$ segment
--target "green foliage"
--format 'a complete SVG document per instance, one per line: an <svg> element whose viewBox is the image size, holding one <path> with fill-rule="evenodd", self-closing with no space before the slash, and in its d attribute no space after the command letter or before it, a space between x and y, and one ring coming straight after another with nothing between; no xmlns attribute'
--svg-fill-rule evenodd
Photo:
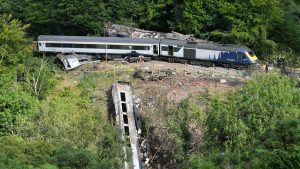
<svg viewBox="0 0 300 169"><path fill-rule="evenodd" d="M253 156L254 156L252 160L253 168L295 168L295 169L300 167L300 121L299 119L293 119L289 118L281 121L277 122L275 128L269 128L266 134L262 140L262 145L258 147L255 151Z"/></svg>
<svg viewBox="0 0 300 169"><path fill-rule="evenodd" d="M40 137L37 135L42 135L46 140L56 141L60 142L64 144L68 144L77 145L81 147L89 147L95 145L97 141L103 132L103 127L105 120L105 114L102 114L101 110L94 110L91 104L89 96L80 95L79 91L75 89L65 88L61 93L47 102L43 104L41 113L38 117L37 123L34 125L39 126L39 131L35 131L36 135L35 137Z"/></svg>
<svg viewBox="0 0 300 169"><path fill-rule="evenodd" d="M25 37L25 30L28 26L27 25L23 26L18 20L12 19L12 15L2 14L4 15L0 15L0 73L4 72L6 70L5 68L11 69L15 69L17 68L22 69L24 65L20 64L25 60L25 58L29 56L30 52L29 48L27 47L28 41Z"/></svg>
<svg viewBox="0 0 300 169"><path fill-rule="evenodd" d="M24 9L24 21L31 25L29 30L31 34L37 36L41 34L54 34L77 35L85 35L89 34L98 35L103 34L104 23L111 22L129 25L136 25L136 20L139 16L140 7L137 0L129 0L119 1L113 0L109 1L101 0L94 0L76 1L76 2L69 0L61 1L63 0L47 1L36 1L28 0L27 5Z"/></svg>
<svg viewBox="0 0 300 169"><path fill-rule="evenodd" d="M97 147L98 147L97 152L97 163L96 168L105 168L109 169L110 168L112 169L117 168L121 168L122 164L123 164L121 151L121 143L119 135L119 131L117 128L110 126L108 126L106 130L106 134L107 133L104 137L100 138L102 139L98 142Z"/></svg>
<svg viewBox="0 0 300 169"><path fill-rule="evenodd" d="M278 121L286 117L299 117L300 112L299 101L299 91L294 86L296 84L287 77L281 77L277 75L270 75L259 77L257 81L250 81L243 87L241 91L229 94L226 100L214 99L211 101L212 112L208 117L207 124L208 130L207 132L211 139L216 141L214 142L210 142L211 146L215 148L220 148L229 152L242 151L245 146L252 146L258 144L260 139L265 133L268 127L274 127Z"/></svg>
<svg viewBox="0 0 300 169"><path fill-rule="evenodd" d="M14 18L20 18L18 19L22 18L23 13L25 5L25 2L27 1L13 0L0 0L0 14L4 14L4 13L8 14L8 13L13 15Z"/></svg>
<svg viewBox="0 0 300 169"><path fill-rule="evenodd" d="M203 124L203 119L204 119L202 111L198 104L199 104L197 100L201 97L197 96L194 96L187 99L183 101L179 104L177 108L169 110L167 116L167 118L168 134L172 142L168 145L172 147L172 153L173 157L170 157L179 161L179 162L184 160L186 156L186 153L190 145L189 144L191 140L192 134L190 130L190 124L196 124L200 125Z"/></svg>
<svg viewBox="0 0 300 169"><path fill-rule="evenodd" d="M206 122L207 129L206 134L206 143L205 147L207 152L215 152L215 154L211 153L206 157L196 157L196 161L203 158L207 158L215 164L219 166L226 165L240 167L250 165L254 168L299 168L299 128L300 106L299 100L300 92L293 80L288 77L280 76L275 74L260 76L257 80L248 82L243 86L241 90L228 93L225 98L213 98L210 103L211 109Z"/></svg>
<svg viewBox="0 0 300 169"><path fill-rule="evenodd" d="M54 86L56 82L54 75L57 74L57 69L55 65L50 63L53 63L53 60L48 59L48 60L45 58L29 57L25 65L24 75L23 79L24 83L23 83L27 90L31 92L31 94L37 98L41 99L46 97L48 93Z"/></svg>
<svg viewBox="0 0 300 169"><path fill-rule="evenodd" d="M16 132L18 127L23 124L26 119L37 110L39 105L37 101L27 92L21 89L23 88L18 84L16 82L10 74L0 74L0 135L4 135L17 133Z"/></svg>
<svg viewBox="0 0 300 169"><path fill-rule="evenodd" d="M239 0L233 1L224 0L220 1L210 0L204 1L199 0L195 1L186 1L181 5L182 11L178 20L173 24L175 29L178 29L186 33L191 33L201 37L205 37L214 40L221 41L227 43L239 43L254 47L256 52L265 57L272 53L276 47L276 43L270 40L268 36L268 32L271 28L272 23L278 21L281 17L281 11L277 0L268 1L270 0L258 1L249 0L240 2Z"/></svg>
<svg viewBox="0 0 300 169"><path fill-rule="evenodd" d="M207 158L203 157L193 157L191 158L190 158L188 162L186 162L183 166L184 169L214 169L216 168L212 162Z"/></svg>
<svg viewBox="0 0 300 169"><path fill-rule="evenodd" d="M140 13L142 10L141 6L138 0L121 0L123 1L115 0L110 0L107 4L108 7L110 12L110 20L107 20L114 23L126 25L131 26L139 26L136 24L138 24L137 20L139 19Z"/></svg>
<svg viewBox="0 0 300 169"><path fill-rule="evenodd" d="M281 1L281 7L285 12L282 20L279 22L274 23L273 30L272 28L270 37L280 44L278 48L284 51L290 52L292 50L293 53L299 54L300 50L300 45L299 47L300 41L300 11L300 5L298 1L294 0L290 0L288 1Z"/></svg>
<svg viewBox="0 0 300 169"><path fill-rule="evenodd" d="M87 168L90 162L90 157L91 159L89 152L83 149L76 149L70 146L64 146L58 150L56 156L55 154L54 158L60 169L61 168L67 168L67 167L79 169L82 168Z"/></svg>
<svg viewBox="0 0 300 169"><path fill-rule="evenodd" d="M57 149L55 144L50 143L46 142L28 142L21 138L16 136L3 136L1 137L0 138L0 168L12 168L10 169L21 168L19 169L28 168L41 167L42 166L48 162L50 162L53 155L56 149ZM49 166L47 167L50 168L49 164L45 166ZM51 168L55 168L54 166Z"/></svg>
<svg viewBox="0 0 300 169"><path fill-rule="evenodd" d="M172 10L174 1L172 0L146 0L144 1L139 1L142 5L142 9L141 13L142 13L140 21L141 26L144 27L161 31L167 31L169 30L168 25L168 21L172 18L171 11Z"/></svg>
<svg viewBox="0 0 300 169"><path fill-rule="evenodd" d="M188 33L192 33L198 36L202 34L206 30L208 26L212 25L212 22L213 18L209 13L207 7L210 7L206 4L208 3L212 3L208 1L207 2L199 1L185 1L183 5L183 10L181 16L183 18L180 18L181 22L178 22L178 26L177 27L182 31Z"/></svg>

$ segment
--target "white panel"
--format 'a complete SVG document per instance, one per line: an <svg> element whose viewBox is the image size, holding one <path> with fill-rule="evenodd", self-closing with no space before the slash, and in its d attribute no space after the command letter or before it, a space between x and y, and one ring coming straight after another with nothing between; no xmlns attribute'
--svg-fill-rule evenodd
<svg viewBox="0 0 300 169"><path fill-rule="evenodd" d="M184 52L183 48L183 46L178 52L174 52L174 56L177 57L178 57L182 58L183 56L183 50Z"/></svg>

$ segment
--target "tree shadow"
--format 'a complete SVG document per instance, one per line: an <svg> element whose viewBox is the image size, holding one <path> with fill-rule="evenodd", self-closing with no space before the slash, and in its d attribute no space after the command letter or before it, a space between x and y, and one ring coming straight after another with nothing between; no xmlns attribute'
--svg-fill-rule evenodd
<svg viewBox="0 0 300 169"><path fill-rule="evenodd" d="M115 111L115 107L113 102L112 91L112 87L107 91L106 92L107 98L106 103L107 101L107 116L110 123L115 123L115 115L116 115Z"/></svg>

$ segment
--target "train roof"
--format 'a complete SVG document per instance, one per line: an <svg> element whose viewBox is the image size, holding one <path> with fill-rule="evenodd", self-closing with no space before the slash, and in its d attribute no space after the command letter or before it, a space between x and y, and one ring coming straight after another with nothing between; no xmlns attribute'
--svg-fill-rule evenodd
<svg viewBox="0 0 300 169"><path fill-rule="evenodd" d="M247 47L243 46L229 44L225 44L209 43L198 43L197 46L197 48L211 49L213 50L228 51L233 52L237 51L242 52L251 51L251 49Z"/></svg>
<svg viewBox="0 0 300 169"><path fill-rule="evenodd" d="M98 43L102 42L107 43L127 43L146 44L157 44L161 41L158 39L140 38L129 38L111 37L101 37L83 36L58 36L46 35L42 35L38 37L38 41L42 41L61 42L73 42Z"/></svg>
<svg viewBox="0 0 300 169"><path fill-rule="evenodd" d="M175 40L164 39L160 40L161 39L141 38L132 38L110 37L104 37L82 36L60 36L46 35L42 35L38 37L38 41L42 41L61 42L74 42L95 43L121 43L142 44L156 44L160 43L162 44L176 46L181 47L183 46L188 48L192 48L205 49L214 50L234 52L238 51L242 52L248 51L252 50L244 46L235 45L223 44L214 43L210 42L206 43L202 42L191 42Z"/></svg>
<svg viewBox="0 0 300 169"><path fill-rule="evenodd" d="M177 47L181 47L183 46L188 48L192 48L205 49L214 50L234 52L238 51L243 52L252 50L250 48L243 46L228 44L221 44L209 42L205 43L206 42L189 42L185 41L173 40L163 39L162 41L161 39L161 44L179 46Z"/></svg>

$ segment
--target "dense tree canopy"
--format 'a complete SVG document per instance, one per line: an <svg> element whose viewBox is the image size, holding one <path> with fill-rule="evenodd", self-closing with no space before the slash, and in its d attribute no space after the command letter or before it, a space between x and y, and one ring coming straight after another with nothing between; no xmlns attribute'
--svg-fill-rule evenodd
<svg viewBox="0 0 300 169"><path fill-rule="evenodd" d="M11 15L4 14L6 15L0 15L0 72L3 71L5 67L8 67L14 69L14 67L20 67L22 62L24 62L26 58L30 55L30 50L26 47L29 41L26 39L25 34L25 29L29 26L23 26L18 20L14 19L13 20Z"/></svg>
<svg viewBox="0 0 300 169"><path fill-rule="evenodd" d="M300 168L299 160L300 122L300 102L299 104L300 93L299 89L295 87L295 82L287 77L281 77L277 75L268 75L260 77L255 81L249 81L240 91L236 91L229 93L224 97L213 98L210 102L211 110L207 117L206 124L207 128L205 138L206 144L203 148L210 153L206 156L193 157L187 166L197 166L202 161L207 161L202 165L211 167L220 167L224 165L232 166L234 168L245 168L247 165L251 168Z"/></svg>

